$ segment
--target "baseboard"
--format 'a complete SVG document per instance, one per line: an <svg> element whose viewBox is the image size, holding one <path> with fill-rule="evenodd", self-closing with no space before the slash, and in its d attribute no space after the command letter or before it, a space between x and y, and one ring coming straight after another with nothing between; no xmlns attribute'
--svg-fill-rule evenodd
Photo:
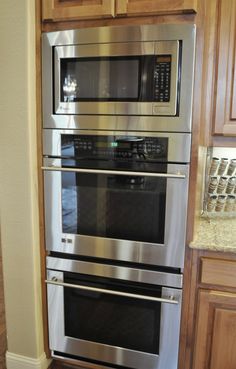
<svg viewBox="0 0 236 369"><path fill-rule="evenodd" d="M40 358L36 359L15 354L7 351L6 356L6 363L7 369L46 369L49 367L51 360L48 360L44 353Z"/></svg>

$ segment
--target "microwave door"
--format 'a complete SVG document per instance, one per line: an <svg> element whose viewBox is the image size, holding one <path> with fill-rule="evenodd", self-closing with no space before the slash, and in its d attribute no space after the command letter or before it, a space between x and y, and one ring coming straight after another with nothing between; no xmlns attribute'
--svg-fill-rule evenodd
<svg viewBox="0 0 236 369"><path fill-rule="evenodd" d="M154 88L145 88L146 83L145 79L148 78L149 84L153 84L153 71L147 74L144 66L151 63L154 56L154 42L136 42L130 43L69 46L57 46L54 50L55 69L54 76L55 95L54 108L56 114L134 114L138 114L141 106L144 114L151 115L153 103L146 101L145 106L139 105L139 101L142 96L140 91L152 91ZM143 100L148 100L145 95Z"/></svg>

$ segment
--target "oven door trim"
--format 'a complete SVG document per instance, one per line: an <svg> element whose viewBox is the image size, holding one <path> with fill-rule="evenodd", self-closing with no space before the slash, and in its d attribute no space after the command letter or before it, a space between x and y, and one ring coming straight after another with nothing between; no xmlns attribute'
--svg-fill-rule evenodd
<svg viewBox="0 0 236 369"><path fill-rule="evenodd" d="M76 356L86 359L102 361L102 362L140 369L146 368L149 369L157 369L165 367L177 368L181 309L182 290L162 287L162 298L167 298L171 295L174 299L178 301L178 304L173 304L163 303L161 306L160 344L159 355L152 354L108 345L83 340L70 337L65 335L64 316L64 288L66 287L50 284L47 285L48 299L49 326L49 341L51 350ZM63 281L63 271L47 270L47 277L49 281L55 279ZM165 343L168 342L168 349Z"/></svg>
<svg viewBox="0 0 236 369"><path fill-rule="evenodd" d="M184 260L186 225L187 210L189 165L172 164L168 164L167 173L174 173L184 175L186 178L167 178L166 204L164 240L165 244L155 244L135 241L83 235L66 234L62 232L61 179L62 172L51 170L44 170L45 206L46 242L46 249L50 251L93 257L138 263L158 265L180 268L184 268ZM61 159L45 159L49 167L55 163L61 162Z"/></svg>
<svg viewBox="0 0 236 369"><path fill-rule="evenodd" d="M136 282L140 282L155 285L160 285L165 287L182 288L183 286L183 275L158 271L151 269L139 269L136 267L129 267L119 266L111 264L107 264L96 262L90 262L78 260L60 258L56 257L48 256L46 258L46 268L56 271L62 271L83 274L95 275L99 277L112 278Z"/></svg>

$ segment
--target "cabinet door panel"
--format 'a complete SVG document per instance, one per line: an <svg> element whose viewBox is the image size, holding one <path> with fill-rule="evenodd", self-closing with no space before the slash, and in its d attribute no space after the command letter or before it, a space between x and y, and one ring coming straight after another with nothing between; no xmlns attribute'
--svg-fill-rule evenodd
<svg viewBox="0 0 236 369"><path fill-rule="evenodd" d="M236 135L236 59L235 55L236 51L236 39L235 35L236 29L236 0L219 0L219 9L217 30L218 34L216 47L217 51L216 64L216 77L215 100L215 115L213 131L214 134Z"/></svg>
<svg viewBox="0 0 236 369"><path fill-rule="evenodd" d="M193 369L220 369L224 368L231 369L236 369L236 294L211 291L200 290L199 294L196 327L195 347L193 361Z"/></svg>
<svg viewBox="0 0 236 369"><path fill-rule="evenodd" d="M213 330L216 334L214 334L212 344L212 351L211 364L210 369L234 368L236 367L236 311L234 311L218 308L220 309L216 309L215 314Z"/></svg>
<svg viewBox="0 0 236 369"><path fill-rule="evenodd" d="M138 0L116 0L116 15L126 15L130 16L135 15L135 16L139 15L150 14L168 14L189 13L193 13L197 11L197 0Z"/></svg>
<svg viewBox="0 0 236 369"><path fill-rule="evenodd" d="M201 258L201 267L200 282L203 283L218 286L225 287L229 287L236 288L236 265L235 261L217 259L209 258Z"/></svg>
<svg viewBox="0 0 236 369"><path fill-rule="evenodd" d="M42 16L43 20L57 21L82 19L110 17L114 16L114 0L42 0Z"/></svg>

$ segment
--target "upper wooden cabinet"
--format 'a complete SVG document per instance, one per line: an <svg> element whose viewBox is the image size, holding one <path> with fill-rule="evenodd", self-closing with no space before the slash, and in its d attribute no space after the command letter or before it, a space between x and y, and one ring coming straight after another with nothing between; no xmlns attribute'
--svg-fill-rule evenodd
<svg viewBox="0 0 236 369"><path fill-rule="evenodd" d="M45 21L59 21L74 20L98 18L108 18L114 16L115 6L115 0L42 0L42 19Z"/></svg>
<svg viewBox="0 0 236 369"><path fill-rule="evenodd" d="M52 21L56 22L58 21L106 18L118 16L139 16L144 15L167 14L192 13L197 11L197 0L42 0L42 17L43 21Z"/></svg>
<svg viewBox="0 0 236 369"><path fill-rule="evenodd" d="M215 63L215 72L216 74L215 79L216 83L215 88L214 109L213 134L233 136L236 135L236 36L236 0L219 0L218 12L217 36L216 45L217 55Z"/></svg>
<svg viewBox="0 0 236 369"><path fill-rule="evenodd" d="M135 16L145 15L152 14L168 14L189 13L193 13L197 11L197 0L116 0L116 15Z"/></svg>

